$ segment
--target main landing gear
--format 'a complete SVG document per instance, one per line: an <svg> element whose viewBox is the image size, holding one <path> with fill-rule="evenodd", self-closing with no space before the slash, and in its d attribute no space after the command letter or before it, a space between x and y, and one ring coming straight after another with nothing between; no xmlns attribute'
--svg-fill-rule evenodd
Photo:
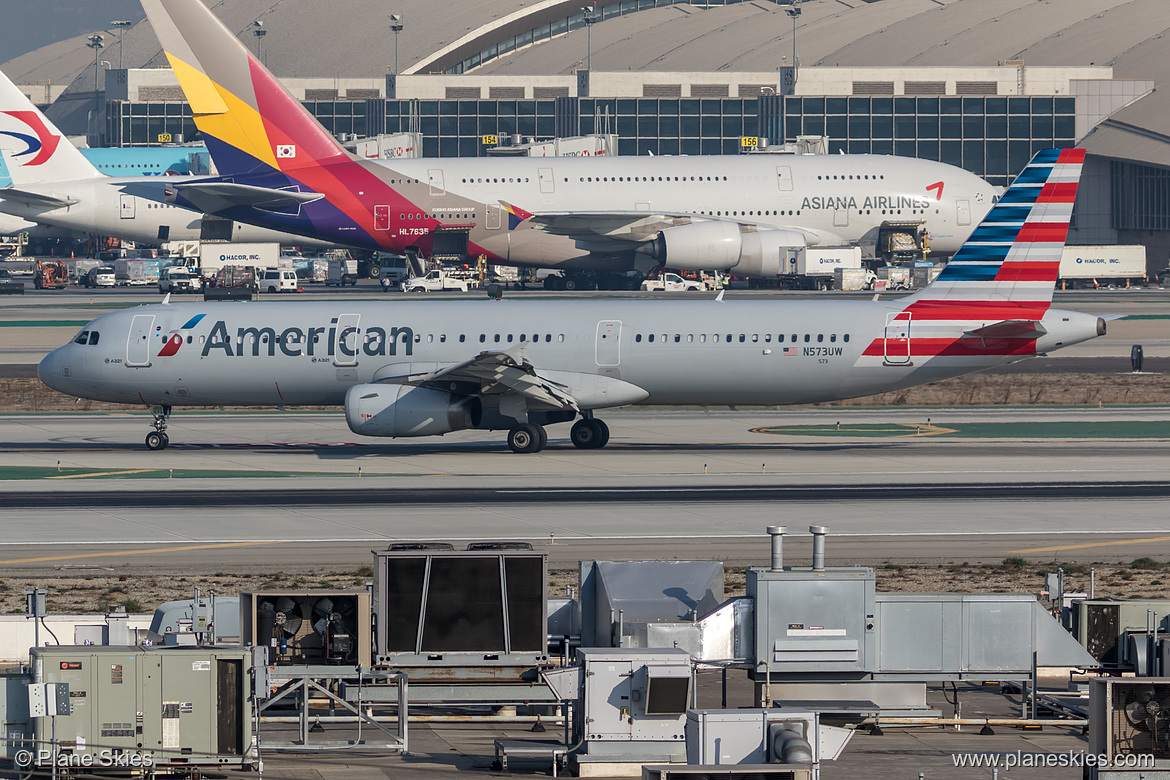
<svg viewBox="0 0 1170 780"><path fill-rule="evenodd" d="M580 449L600 449L608 443L610 435L608 426L602 421L590 416L576 421L570 431L570 438L574 446ZM515 453L522 454L541 452L546 446L548 439L545 427L531 423L521 423L512 428L509 432L507 441L510 449Z"/></svg>
<svg viewBox="0 0 1170 780"><path fill-rule="evenodd" d="M581 449L600 449L608 443L610 435L608 427L603 421L592 417L586 417L575 422L570 431L570 438L574 446Z"/></svg>
<svg viewBox="0 0 1170 780"><path fill-rule="evenodd" d="M145 439L146 446L152 451L165 449L169 443L169 438L166 432L167 420L172 410L171 406L152 406L151 411L153 418L153 426L155 430L148 434Z"/></svg>

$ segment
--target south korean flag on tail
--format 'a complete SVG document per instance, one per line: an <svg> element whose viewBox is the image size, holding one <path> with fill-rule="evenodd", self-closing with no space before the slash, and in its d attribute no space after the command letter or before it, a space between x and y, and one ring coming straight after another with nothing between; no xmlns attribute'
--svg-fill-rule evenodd
<svg viewBox="0 0 1170 780"><path fill-rule="evenodd" d="M276 150L276 157L279 159L292 159L296 157L297 153L296 145L277 145Z"/></svg>

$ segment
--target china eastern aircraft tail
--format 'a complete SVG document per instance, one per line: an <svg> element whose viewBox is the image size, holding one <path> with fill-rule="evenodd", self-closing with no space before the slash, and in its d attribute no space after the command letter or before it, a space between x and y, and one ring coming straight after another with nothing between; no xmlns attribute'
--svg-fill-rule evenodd
<svg viewBox="0 0 1170 780"><path fill-rule="evenodd" d="M0 152L4 157L14 187L18 189L24 186L103 177L101 173L61 133L58 129L13 83L5 74L0 73Z"/></svg>

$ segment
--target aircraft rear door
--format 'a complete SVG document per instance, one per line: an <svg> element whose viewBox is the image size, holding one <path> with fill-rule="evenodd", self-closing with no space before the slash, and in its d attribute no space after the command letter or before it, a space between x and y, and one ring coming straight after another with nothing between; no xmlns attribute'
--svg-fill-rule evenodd
<svg viewBox="0 0 1170 780"><path fill-rule="evenodd" d="M390 207L387 205L374 205L374 212L375 230L380 231L386 231L390 229Z"/></svg>
<svg viewBox="0 0 1170 780"><path fill-rule="evenodd" d="M134 315L127 340L126 363L127 367L144 367L149 366L151 361L150 348L150 343L155 317L151 315Z"/></svg>
<svg viewBox="0 0 1170 780"><path fill-rule="evenodd" d="M597 326L596 339L596 362L598 366L618 366L620 362L620 347L621 321L600 321Z"/></svg>
<svg viewBox="0 0 1170 780"><path fill-rule="evenodd" d="M120 219L134 219L136 215L136 211L135 196L127 194L120 194Z"/></svg>
<svg viewBox="0 0 1170 780"><path fill-rule="evenodd" d="M486 228L490 230L500 229L501 225L501 208L497 205L486 205Z"/></svg>
<svg viewBox="0 0 1170 780"><path fill-rule="evenodd" d="M888 313L884 336L884 365L911 365L910 356L910 346L911 312Z"/></svg>
<svg viewBox="0 0 1170 780"><path fill-rule="evenodd" d="M361 350L362 340L359 327L360 319L360 314L342 314L338 316L336 327L336 340L334 362L334 366L355 366L358 362L358 356Z"/></svg>
<svg viewBox="0 0 1170 780"><path fill-rule="evenodd" d="M957 211L956 220L958 226L969 226L971 223L971 213L970 202L967 200L956 200L956 207Z"/></svg>

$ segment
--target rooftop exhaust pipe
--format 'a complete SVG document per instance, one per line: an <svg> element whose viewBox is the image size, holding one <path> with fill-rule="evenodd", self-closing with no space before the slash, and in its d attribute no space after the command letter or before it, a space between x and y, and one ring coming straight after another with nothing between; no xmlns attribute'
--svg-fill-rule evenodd
<svg viewBox="0 0 1170 780"><path fill-rule="evenodd" d="M786 532L786 527L782 526L768 526L766 529L771 538L771 571L776 572L783 571L783 538Z"/></svg>
<svg viewBox="0 0 1170 780"><path fill-rule="evenodd" d="M813 557L812 570L818 572L825 571L825 559L826 539L829 529L824 526L813 525L808 528L813 537Z"/></svg>

